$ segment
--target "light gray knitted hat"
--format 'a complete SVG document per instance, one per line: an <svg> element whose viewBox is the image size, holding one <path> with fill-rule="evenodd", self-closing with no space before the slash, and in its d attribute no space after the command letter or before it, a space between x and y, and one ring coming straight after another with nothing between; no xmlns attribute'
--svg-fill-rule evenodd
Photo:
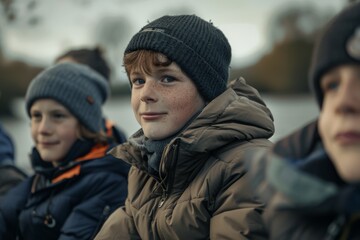
<svg viewBox="0 0 360 240"><path fill-rule="evenodd" d="M93 132L99 132L101 128L102 114L102 106L109 94L109 89L106 80L100 75L85 65L74 63L61 63L46 69L36 76L31 82L27 90L25 99L26 103L26 109L29 116L30 116L30 109L35 100L47 98L54 99L65 107L87 128Z"/></svg>

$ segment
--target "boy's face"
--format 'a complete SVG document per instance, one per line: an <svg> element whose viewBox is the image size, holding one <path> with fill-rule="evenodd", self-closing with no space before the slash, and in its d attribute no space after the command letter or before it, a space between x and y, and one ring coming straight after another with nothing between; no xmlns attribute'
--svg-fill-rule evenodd
<svg viewBox="0 0 360 240"><path fill-rule="evenodd" d="M57 165L59 161L62 161L74 143L78 138L79 134L79 122L64 106L51 99L41 99L34 102L30 109L31 119L31 133L37 150L44 161L50 162L54 165Z"/></svg>
<svg viewBox="0 0 360 240"><path fill-rule="evenodd" d="M204 107L205 103L198 91L192 80L183 73L178 65L174 62L167 66L153 66L149 74L134 69L129 74L130 80L132 84L132 89L131 102L134 113L137 120L141 126L146 137L153 140L159 140L164 139L174 134L184 126L190 118Z"/></svg>
<svg viewBox="0 0 360 240"><path fill-rule="evenodd" d="M324 95L324 99L319 121L319 131L326 149L340 176L347 182L356 182L360 181L360 65L342 65L331 70L322 77L320 84Z"/></svg>

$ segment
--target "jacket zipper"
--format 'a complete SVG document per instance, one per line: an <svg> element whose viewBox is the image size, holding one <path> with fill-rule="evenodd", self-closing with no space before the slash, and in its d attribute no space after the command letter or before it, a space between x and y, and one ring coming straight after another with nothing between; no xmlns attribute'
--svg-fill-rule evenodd
<svg viewBox="0 0 360 240"><path fill-rule="evenodd" d="M167 182L166 187L162 194L162 196L158 205L158 208L161 208L166 200L173 184L174 176L174 174L170 174L171 170L175 168L173 167L176 165L178 157L179 141L177 138L172 146L171 147L173 151L172 157L171 161L172 160L167 172L167 175L169 178Z"/></svg>
<svg viewBox="0 0 360 240"><path fill-rule="evenodd" d="M163 205L167 197L167 194L165 190L158 205L158 208L161 208Z"/></svg>

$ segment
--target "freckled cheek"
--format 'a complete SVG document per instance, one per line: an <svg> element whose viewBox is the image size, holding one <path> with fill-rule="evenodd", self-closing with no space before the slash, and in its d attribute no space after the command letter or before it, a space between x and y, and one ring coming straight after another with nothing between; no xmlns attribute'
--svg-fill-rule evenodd
<svg viewBox="0 0 360 240"><path fill-rule="evenodd" d="M173 102L177 109L191 109L194 104L195 103L190 100L192 99L186 98L175 98Z"/></svg>
<svg viewBox="0 0 360 240"><path fill-rule="evenodd" d="M195 101L198 101L198 96L197 94L192 92L193 91L190 91L186 92L178 93L178 95L173 96L172 101L172 109L174 109L180 116L177 117L186 117L190 118L199 109L196 109L199 104Z"/></svg>
<svg viewBox="0 0 360 240"><path fill-rule="evenodd" d="M140 122L140 118L138 114L140 103L140 99L138 95L136 94L132 94L131 97L131 106L135 117L138 122L139 124Z"/></svg>

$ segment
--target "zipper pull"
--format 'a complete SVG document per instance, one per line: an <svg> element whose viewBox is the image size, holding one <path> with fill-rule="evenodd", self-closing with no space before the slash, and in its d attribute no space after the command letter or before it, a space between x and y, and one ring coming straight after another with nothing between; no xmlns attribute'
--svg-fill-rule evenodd
<svg viewBox="0 0 360 240"><path fill-rule="evenodd" d="M103 210L103 215L105 216L109 215L110 211L110 206L108 205L106 205Z"/></svg>
<svg viewBox="0 0 360 240"><path fill-rule="evenodd" d="M47 227L52 228L54 228L56 225L56 220L52 217L53 216L49 214L45 216L44 223Z"/></svg>
<svg viewBox="0 0 360 240"><path fill-rule="evenodd" d="M328 226L327 231L325 238L327 240L333 240L338 238L339 237L342 230L346 222L346 217L343 215L342 215L338 217Z"/></svg>
<svg viewBox="0 0 360 240"><path fill-rule="evenodd" d="M163 195L158 205L158 208L161 208L163 205L167 197L167 194L163 194Z"/></svg>

